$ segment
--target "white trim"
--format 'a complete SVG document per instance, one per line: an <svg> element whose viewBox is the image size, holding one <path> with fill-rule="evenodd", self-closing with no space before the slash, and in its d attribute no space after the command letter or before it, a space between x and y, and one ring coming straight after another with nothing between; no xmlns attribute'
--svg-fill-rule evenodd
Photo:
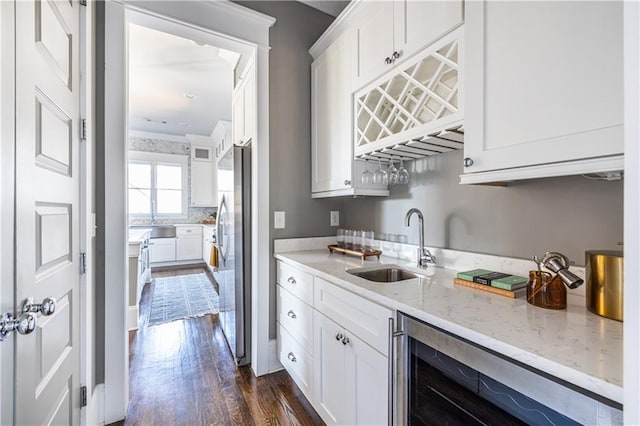
<svg viewBox="0 0 640 426"><path fill-rule="evenodd" d="M341 34L351 26L353 18L366 2L363 0L352 0L349 3L311 47L309 51L314 60L328 48L333 42L339 38Z"/></svg>
<svg viewBox="0 0 640 426"><path fill-rule="evenodd" d="M278 359L277 344L277 339L274 338L270 340L268 344L269 350L269 372L271 373L285 369L284 368Z"/></svg>
<svg viewBox="0 0 640 426"><path fill-rule="evenodd" d="M616 156L590 159L556 163L484 172L464 174L460 175L460 184L477 184L497 182L505 182L519 180L550 177L566 176L624 170L624 155L618 155Z"/></svg>
<svg viewBox="0 0 640 426"><path fill-rule="evenodd" d="M638 170L640 163L640 86L639 82L640 68L640 4L636 1L624 2L624 42L625 144L624 218L624 254L625 258L624 315L623 331L624 337L623 345L624 397L624 424L640 424L640 336L638 332L640 328L640 289L637 284L640 276L640 265L638 261L640 257L640 174Z"/></svg>
<svg viewBox="0 0 640 426"><path fill-rule="evenodd" d="M324 191L312 193L311 198L325 198L329 197L350 196L389 196L389 190L383 190L355 188L348 188L344 189Z"/></svg>
<svg viewBox="0 0 640 426"><path fill-rule="evenodd" d="M143 151L128 151L128 159L131 161L142 161L155 162L167 164L174 163L179 163L184 166L188 165L188 155L173 154L159 153Z"/></svg>
<svg viewBox="0 0 640 426"><path fill-rule="evenodd" d="M180 135L168 134L153 132L144 131L136 130L132 130L130 129L128 133L130 137L137 137L151 139L155 139L160 140L177 142L188 143L186 135Z"/></svg>
<svg viewBox="0 0 640 426"><path fill-rule="evenodd" d="M105 415L104 411L105 405L105 384L99 384L93 389L92 393L89 389L87 412L86 415L86 425L105 425Z"/></svg>
<svg viewBox="0 0 640 426"><path fill-rule="evenodd" d="M128 317L127 321L128 327L128 331L134 331L138 329L138 306L136 305L134 306L129 306L128 309Z"/></svg>
<svg viewBox="0 0 640 426"><path fill-rule="evenodd" d="M253 21L256 26L263 26L269 28L275 24L276 19L270 16L254 10L236 4L226 0L221 1L220 0L212 2L205 2L206 5L223 10L227 10L234 14L242 16ZM268 38L265 43L268 47Z"/></svg>

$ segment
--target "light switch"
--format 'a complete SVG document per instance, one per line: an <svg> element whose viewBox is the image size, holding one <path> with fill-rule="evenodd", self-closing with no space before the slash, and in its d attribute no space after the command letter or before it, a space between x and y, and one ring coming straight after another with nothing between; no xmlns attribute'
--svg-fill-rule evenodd
<svg viewBox="0 0 640 426"><path fill-rule="evenodd" d="M339 226L339 211L330 211L330 226Z"/></svg>
<svg viewBox="0 0 640 426"><path fill-rule="evenodd" d="M284 229L285 227L285 212L283 211L274 211L274 229Z"/></svg>

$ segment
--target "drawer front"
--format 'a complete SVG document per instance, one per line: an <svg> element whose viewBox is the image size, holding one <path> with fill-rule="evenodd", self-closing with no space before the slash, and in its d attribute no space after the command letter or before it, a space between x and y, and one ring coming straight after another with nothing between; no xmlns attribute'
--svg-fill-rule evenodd
<svg viewBox="0 0 640 426"><path fill-rule="evenodd" d="M201 236L202 234L202 227L200 226L176 226L176 235L179 236Z"/></svg>
<svg viewBox="0 0 640 426"><path fill-rule="evenodd" d="M313 314L311 306L305 303L280 286L277 286L277 301L278 321L305 350L309 353L313 353Z"/></svg>
<svg viewBox="0 0 640 426"><path fill-rule="evenodd" d="M281 363L296 383L306 397L308 401L313 401L313 359L295 340L282 326L279 326L277 338L278 346L278 356Z"/></svg>
<svg viewBox="0 0 640 426"><path fill-rule="evenodd" d="M388 355L388 319L392 317L392 310L388 309L316 277L315 279L314 308L321 312L374 348L384 355Z"/></svg>
<svg viewBox="0 0 640 426"><path fill-rule="evenodd" d="M313 303L313 276L305 272L303 272L285 263L278 261L277 268L277 278L278 284L311 306Z"/></svg>

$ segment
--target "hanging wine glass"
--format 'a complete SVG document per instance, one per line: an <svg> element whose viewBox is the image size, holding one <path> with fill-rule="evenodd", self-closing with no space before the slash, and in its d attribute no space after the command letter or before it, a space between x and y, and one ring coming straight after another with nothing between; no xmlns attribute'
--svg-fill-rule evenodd
<svg viewBox="0 0 640 426"><path fill-rule="evenodd" d="M400 160L400 167L398 170L398 183L401 184L408 184L409 182L409 174L408 170L404 167L402 157Z"/></svg>
<svg viewBox="0 0 640 426"><path fill-rule="evenodd" d="M398 176L399 178L398 170L395 166L393 162L393 160L391 160L389 168L387 170L388 177L389 183L390 185L394 185L398 183Z"/></svg>
<svg viewBox="0 0 640 426"><path fill-rule="evenodd" d="M370 185L373 181L374 176L372 172L369 170L368 165L368 161L365 161L365 170L362 172L361 177L361 181L363 185Z"/></svg>
<svg viewBox="0 0 640 426"><path fill-rule="evenodd" d="M382 168L381 161L382 160L378 159L378 170L375 171L373 177L373 182L374 184L378 184L387 185L388 183L388 176L387 172L383 169Z"/></svg>

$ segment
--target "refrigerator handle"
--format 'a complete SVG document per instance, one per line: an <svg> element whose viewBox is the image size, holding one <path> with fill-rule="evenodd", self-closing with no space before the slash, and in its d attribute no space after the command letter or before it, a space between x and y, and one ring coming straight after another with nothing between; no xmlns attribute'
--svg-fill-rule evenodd
<svg viewBox="0 0 640 426"><path fill-rule="evenodd" d="M224 243L223 226L227 212L226 211L226 201L224 194L222 194L218 214L216 237L216 243L218 247L219 255L224 265L226 263L226 259L224 253Z"/></svg>

